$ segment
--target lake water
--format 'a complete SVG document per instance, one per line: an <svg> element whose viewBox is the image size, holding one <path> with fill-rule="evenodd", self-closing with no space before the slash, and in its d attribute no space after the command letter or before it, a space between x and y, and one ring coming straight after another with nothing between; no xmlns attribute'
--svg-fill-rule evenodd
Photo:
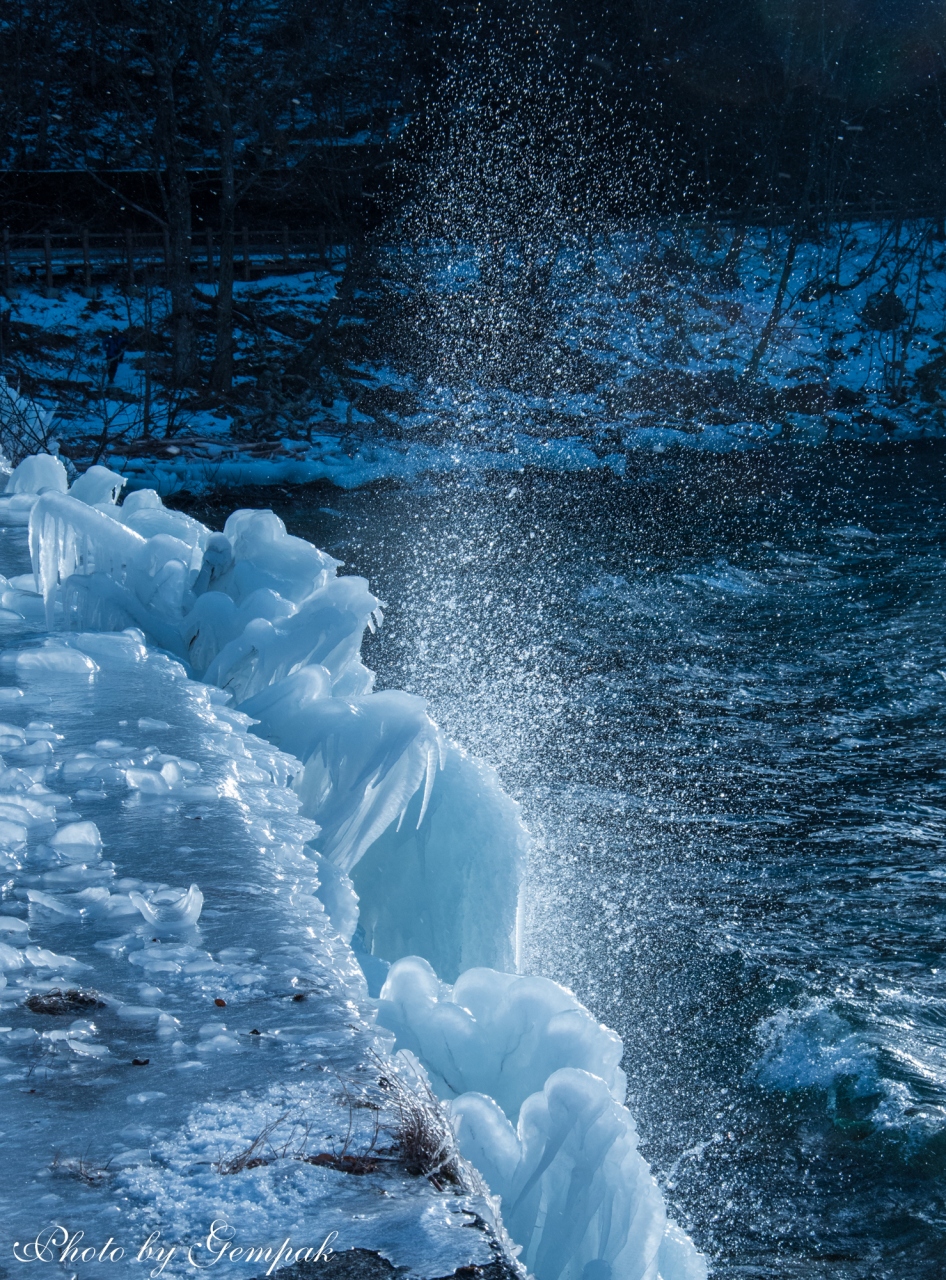
<svg viewBox="0 0 946 1280"><path fill-rule="evenodd" d="M779 450L725 457L652 455L631 460L626 477L525 474L474 484L449 476L420 488L253 494L372 583L387 604L386 626L366 647L380 684L423 693L446 732L496 766L538 840L527 887L526 967L564 982L624 1038L631 1099L646 1151L680 1220L715 1260L717 1276L920 1280L942 1276L946 1245L946 648L946 453L934 448L866 453Z"/></svg>

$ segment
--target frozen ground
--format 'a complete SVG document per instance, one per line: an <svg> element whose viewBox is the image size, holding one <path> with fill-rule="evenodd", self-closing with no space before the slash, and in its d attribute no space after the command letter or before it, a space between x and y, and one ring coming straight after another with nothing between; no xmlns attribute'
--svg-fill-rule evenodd
<svg viewBox="0 0 946 1280"><path fill-rule="evenodd" d="M383 1084L393 1065L375 1030L361 971L321 909L314 865L303 846L316 827L297 815L298 799L284 784L295 763L243 729L244 719L224 709L225 695L187 679L181 664L142 643L141 634L79 635L47 642L8 610L37 601L11 589L5 593L3 672L3 909L2 1126L7 1158L0 1176L6 1267L11 1246L60 1223L100 1249L111 1236L130 1258L156 1229L164 1244L199 1243L213 1220L228 1219L236 1245L316 1247L337 1230L336 1248L375 1248L414 1275L441 1275L494 1258L485 1234L460 1228L490 1213L481 1198L440 1193L391 1157L399 1110ZM8 576L27 567L25 530L2 534L3 567ZM258 1166L225 1175L226 1164L267 1131ZM364 1156L364 1176L310 1161L322 1154ZM107 1260L80 1268L83 1275L115 1273ZM192 901L175 913L175 904L189 889ZM233 1274L257 1273L242 1262Z"/></svg>
<svg viewBox="0 0 946 1280"><path fill-rule="evenodd" d="M22 462L0 496L2 593L0 839L4 869L0 1126L17 1158L0 1172L4 1220L16 1262L44 1261L64 1230L83 1232L82 1275L114 1275L110 1249L123 1249L126 1264L150 1239L151 1262L173 1275L210 1262L222 1273L256 1276L268 1247L284 1264L320 1247L373 1249L412 1276L447 1276L462 1268L514 1265L502 1251L498 1210L513 1223L525 1266L540 1280L705 1280L706 1262L668 1218L624 1101L621 1043L556 983L516 974L518 889L527 834L492 772L443 740L420 699L394 691L377 693L359 654L363 630L381 616L363 578L337 576L337 562L296 537L270 512L236 511L218 535L141 491L115 506L122 478L94 467L67 488L63 464L46 454Z"/></svg>

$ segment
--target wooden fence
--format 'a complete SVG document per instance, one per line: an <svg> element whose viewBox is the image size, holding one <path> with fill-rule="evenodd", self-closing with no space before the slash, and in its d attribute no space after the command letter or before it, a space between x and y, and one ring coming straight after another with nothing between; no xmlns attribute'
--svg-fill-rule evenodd
<svg viewBox="0 0 946 1280"><path fill-rule="evenodd" d="M25 285L51 293L69 285L90 291L108 281L133 291L145 282L163 284L170 254L166 231L143 232L129 228L104 233L86 230L15 233L3 229L0 287L9 291ZM344 258L351 228L321 226L314 228L266 228L243 226L237 229L234 257L235 279L249 281L267 275L324 268ZM790 224L800 216L797 207L765 207L627 219L628 227L706 227L716 225L759 227ZM946 239L946 225L942 208L883 207L874 202L869 205L839 204L829 208L812 207L804 216L814 224L846 221L929 220L935 222L937 239ZM214 283L220 263L219 237L210 227L192 233L191 265L195 278Z"/></svg>
<svg viewBox="0 0 946 1280"><path fill-rule="evenodd" d="M28 284L51 292L68 285L92 290L99 284L116 281L133 290L148 280L160 285L165 280L170 251L166 232L137 232L129 228L107 234L85 230L75 232L3 233L0 285L8 290ZM234 259L235 279L248 281L265 275L296 272L327 266L344 256L346 239L343 229L290 229L287 225L276 229L242 227L237 229ZM216 279L220 262L219 237L209 228L192 234L191 262L195 277L211 283Z"/></svg>

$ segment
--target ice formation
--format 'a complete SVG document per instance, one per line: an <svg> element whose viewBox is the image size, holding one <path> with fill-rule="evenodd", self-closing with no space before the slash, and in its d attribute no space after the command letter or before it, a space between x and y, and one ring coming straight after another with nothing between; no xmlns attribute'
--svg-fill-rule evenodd
<svg viewBox="0 0 946 1280"><path fill-rule="evenodd" d="M388 1131L397 1120L395 1098L377 1082L398 1071L378 1033L353 954L330 926L319 898L318 866L308 843L317 832L286 783L299 763L252 733L218 690L189 680L181 664L144 643L140 633L78 633L40 640L23 619L4 622L5 660L0 663L0 861L4 891L0 911L0 1129L13 1158L0 1162L0 1212L7 1252L65 1224L95 1250L76 1273L93 1280L158 1270L157 1247L176 1249L162 1277L194 1275L182 1245L206 1264L208 1227L214 1219L232 1223L236 1244L275 1251L285 1239L304 1251L338 1230L339 1247L377 1249L418 1280L493 1261L488 1235L469 1229L472 1213L489 1222L492 1211L482 1194L444 1195L391 1160L368 1161L360 1178L331 1163L350 1129L349 1152L370 1150L376 1117ZM213 1271L250 1280L268 1269L222 1258ZM31 651L46 655L42 678L11 684ZM77 684L71 668L74 656L95 662L94 676ZM119 1266L97 1255L109 1239L125 1252ZM132 1261L155 1231L150 1267L135 1267ZM245 1169L240 1158L263 1132L270 1137ZM9 550L10 532L0 532L0 556ZM29 597L10 587L11 604Z"/></svg>
<svg viewBox="0 0 946 1280"><path fill-rule="evenodd" d="M603 1080L618 1104L624 1101L627 1080L620 1066L622 1047L619 1036L597 1023L569 991L549 979L480 968L465 971L452 988L440 981L430 965L415 956L395 963L381 993L378 1020L396 1034L398 1046L411 1051L424 1062L434 1091L445 1100L470 1092L489 1094L511 1120L515 1118L527 1096L542 1089L547 1079L561 1067L574 1067L593 1072Z"/></svg>
<svg viewBox="0 0 946 1280"><path fill-rule="evenodd" d="M396 691L372 692L373 676L360 660L363 630L381 621L380 604L362 577L337 575L338 562L291 534L273 512L237 510L218 535L186 516L166 510L154 491L140 491L115 507L122 478L94 467L67 494L45 482L32 501L30 547L37 588L44 601L47 624L105 631L139 627L156 643L188 664L193 674L224 689L270 740L299 758L305 767L295 784L307 816L319 823L325 902L338 932L350 941L359 922L356 893L361 899L361 948L388 961L419 953L450 979L472 964L514 965L517 892L528 841L514 806L489 769L444 743L422 699ZM35 459L37 484L50 478Z"/></svg>
<svg viewBox="0 0 946 1280"><path fill-rule="evenodd" d="M479 968L464 972L452 988L440 982L429 965L414 956L395 963L381 992L378 1020L396 1034L396 1047L413 1053L425 1065L432 1088L442 1100L451 1100L461 1152L478 1168L493 1193L500 1197L505 1228L523 1249L522 1261L539 1280L578 1280L607 1276L671 1280L695 1280L706 1275L706 1264L687 1237L667 1221L661 1193L638 1149L636 1127L624 1103L626 1080L620 1065L623 1045L615 1033L597 1023L569 991L546 979Z"/></svg>
<svg viewBox="0 0 946 1280"><path fill-rule="evenodd" d="M683 1234L667 1224L662 1198L638 1149L633 1121L625 1108L620 1042L560 986L516 974L519 885L529 844L517 810L490 769L444 741L421 699L395 691L376 692L360 654L363 631L381 621L380 607L363 578L337 575L338 562L290 534L273 512L236 511L219 534L165 507L155 491L134 492L117 506L124 479L99 466L68 490L59 460L41 457L21 462L0 499L0 522L20 523L27 508L33 577L13 576L0 593L3 615L77 636L45 639L0 656L0 667L29 688L66 681L74 698L109 673L185 669L204 684L186 682L228 760L252 723L273 746L239 747L230 794L240 797L247 827L292 888L287 899L299 938L320 938L331 969L353 988L349 941L379 999L378 1022L426 1069L437 1095L450 1100L462 1149L482 1172L538 1280L702 1280L706 1264ZM225 947L215 958L197 944L200 932L214 925L203 887L116 876L96 827L72 810L70 797L45 785L54 776L86 804L120 781L129 805L157 815L219 800L228 784L208 788L197 761L150 747L136 754L105 738L57 763L58 775L28 775L0 799L0 840L10 867L24 866L19 850L59 819L46 870L24 886L31 913L65 927L92 920L132 931L113 953L142 968L147 993L170 973L245 993L279 973ZM145 994L118 1017L162 1027L196 1070L210 1053L239 1054L243 1043L222 1019L196 1028L197 1046L189 1050L174 1020ZM0 747L12 772L58 758L57 733L32 724L0 726ZM19 946L16 931L1 942L0 965L67 974L70 957ZM93 1034L75 1030L73 1053L101 1053ZM331 1037L305 1040L309 1054L347 1035L331 1017ZM141 731L160 733L163 722L140 714ZM242 799L246 786L257 785L256 810ZM140 1098L160 1104L166 1093L144 1090ZM285 964L297 964L288 938Z"/></svg>

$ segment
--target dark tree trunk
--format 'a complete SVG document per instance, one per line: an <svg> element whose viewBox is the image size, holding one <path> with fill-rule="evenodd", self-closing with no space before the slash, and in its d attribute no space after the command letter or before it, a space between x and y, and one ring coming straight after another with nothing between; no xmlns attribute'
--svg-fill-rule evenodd
<svg viewBox="0 0 946 1280"><path fill-rule="evenodd" d="M155 52L152 62L155 79L155 164L162 191L167 228L168 244L167 282L171 305L172 357L171 377L174 387L179 388L195 383L198 372L198 354L191 268L192 238L192 193L179 125L175 70L180 54L172 45L173 31L167 6L158 6L152 14L152 30L155 40Z"/></svg>
<svg viewBox="0 0 946 1280"><path fill-rule="evenodd" d="M169 155L166 183L170 260L168 266L168 283L171 305L172 349L172 378L175 386L180 387L193 382L197 374L197 351L191 267L191 197L190 184L182 164L172 161Z"/></svg>
<svg viewBox="0 0 946 1280"><path fill-rule="evenodd" d="M784 302L790 280L794 262L801 237L802 225L797 219L791 232L772 309L750 358L745 374L746 378L752 379L756 377L762 360L783 313Z"/></svg>
<svg viewBox="0 0 946 1280"><path fill-rule="evenodd" d="M220 127L221 188L220 195L220 262L218 280L216 326L215 357L212 382L215 390L224 392L231 390L233 373L233 300L236 206L234 160L234 139L232 121L229 108L219 95L214 94L215 109Z"/></svg>

